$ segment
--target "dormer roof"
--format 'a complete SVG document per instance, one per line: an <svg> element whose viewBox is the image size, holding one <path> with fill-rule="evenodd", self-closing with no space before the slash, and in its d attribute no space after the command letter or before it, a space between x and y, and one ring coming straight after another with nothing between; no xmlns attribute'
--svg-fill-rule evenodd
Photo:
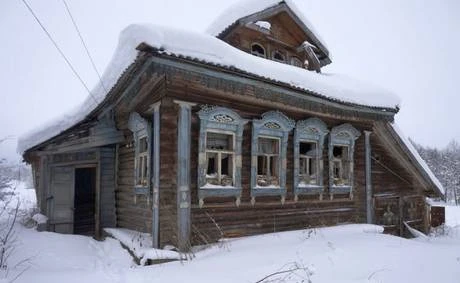
<svg viewBox="0 0 460 283"><path fill-rule="evenodd" d="M220 39L224 39L229 34L238 26L265 20L270 17L283 12L287 13L305 34L305 41L317 48L321 54L320 58L321 67L331 63L330 54L326 44L319 34L308 20L306 16L299 10L292 0L242 0L231 6L220 15L216 19L207 29L207 33Z"/></svg>

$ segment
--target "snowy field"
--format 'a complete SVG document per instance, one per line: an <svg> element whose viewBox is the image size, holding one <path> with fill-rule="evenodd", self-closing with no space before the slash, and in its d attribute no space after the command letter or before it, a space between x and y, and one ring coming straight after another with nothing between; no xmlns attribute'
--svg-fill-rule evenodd
<svg viewBox="0 0 460 283"><path fill-rule="evenodd" d="M102 242L96 241L89 237L42 232L17 224L15 250L10 262L12 265L23 260L28 260L10 272L10 278L19 272L26 270L15 282L79 282L214 282L390 282L460 282L460 208L447 207L447 224L455 227L448 229L447 235L422 239L407 239L381 234L381 228L373 225L349 225L326 228L286 232L228 240L196 253L191 261L169 263L151 266L137 266L117 241L109 238ZM33 202L34 191L22 187L17 190L26 206ZM268 277L265 281L261 281L264 277L277 272L281 272L276 276Z"/></svg>

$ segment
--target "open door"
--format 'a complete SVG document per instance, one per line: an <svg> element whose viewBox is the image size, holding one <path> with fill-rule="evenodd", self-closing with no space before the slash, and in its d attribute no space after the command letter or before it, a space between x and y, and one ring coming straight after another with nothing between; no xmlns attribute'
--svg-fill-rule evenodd
<svg viewBox="0 0 460 283"><path fill-rule="evenodd" d="M73 233L78 234L91 236L95 236L96 214L96 208L95 204L96 198L96 168L92 167L88 168L75 168L75 181L74 190L75 194L74 196Z"/></svg>
<svg viewBox="0 0 460 283"><path fill-rule="evenodd" d="M51 167L51 177L50 190L52 203L51 207L50 220L51 230L60 233L73 234L73 199L74 191L73 193L74 181L74 168L70 166L60 166L58 167Z"/></svg>

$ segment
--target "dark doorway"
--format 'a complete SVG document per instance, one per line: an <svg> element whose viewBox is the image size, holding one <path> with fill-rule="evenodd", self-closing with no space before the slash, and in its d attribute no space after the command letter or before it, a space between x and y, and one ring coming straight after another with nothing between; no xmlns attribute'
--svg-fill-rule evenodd
<svg viewBox="0 0 460 283"><path fill-rule="evenodd" d="M95 232L95 206L96 168L75 168L75 181L74 204L74 234L94 236Z"/></svg>

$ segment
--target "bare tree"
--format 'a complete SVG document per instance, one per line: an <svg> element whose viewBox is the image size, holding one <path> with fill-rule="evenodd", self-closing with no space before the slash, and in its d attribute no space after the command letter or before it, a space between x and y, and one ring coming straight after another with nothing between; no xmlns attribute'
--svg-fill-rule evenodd
<svg viewBox="0 0 460 283"><path fill-rule="evenodd" d="M13 282L22 274L27 270L27 267L19 271L15 268L30 260L29 259L13 264L9 261L15 250L17 238L15 227L19 215L20 203L19 199L15 195L14 177L15 173L14 166L10 166L5 159L0 159L0 282L3 278L8 282ZM0 139L0 143L1 143L7 139Z"/></svg>

